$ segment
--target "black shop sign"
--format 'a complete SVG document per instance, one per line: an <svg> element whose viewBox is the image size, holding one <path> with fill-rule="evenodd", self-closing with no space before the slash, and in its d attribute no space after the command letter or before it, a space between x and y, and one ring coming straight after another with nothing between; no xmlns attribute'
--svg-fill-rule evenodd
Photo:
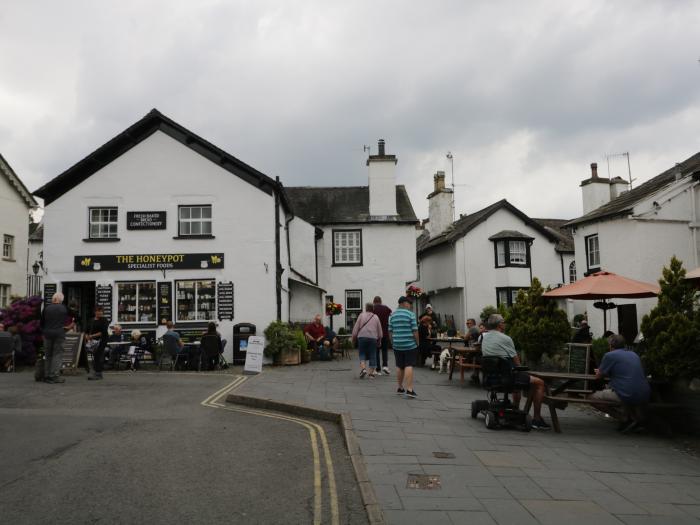
<svg viewBox="0 0 700 525"><path fill-rule="evenodd" d="M158 320L166 319L168 321L173 320L172 315L172 281L157 282L157 298Z"/></svg>
<svg viewBox="0 0 700 525"><path fill-rule="evenodd" d="M112 285L97 285L95 289L95 306L103 307L103 316L110 321L112 320L112 302L113 290Z"/></svg>
<svg viewBox="0 0 700 525"><path fill-rule="evenodd" d="M133 212L127 212L127 230L159 230L166 229L166 211L135 211Z"/></svg>
<svg viewBox="0 0 700 525"><path fill-rule="evenodd" d="M110 271L166 270L195 269L224 269L224 253L196 253L194 254L136 254L114 255L84 255L74 256L74 271L79 272Z"/></svg>
<svg viewBox="0 0 700 525"><path fill-rule="evenodd" d="M234 286L233 282L219 282L217 285L217 316L219 321L228 320L234 320Z"/></svg>
<svg viewBox="0 0 700 525"><path fill-rule="evenodd" d="M53 295L57 292L57 284L53 283L44 283L44 289L43 293L44 305L47 306L51 303Z"/></svg>

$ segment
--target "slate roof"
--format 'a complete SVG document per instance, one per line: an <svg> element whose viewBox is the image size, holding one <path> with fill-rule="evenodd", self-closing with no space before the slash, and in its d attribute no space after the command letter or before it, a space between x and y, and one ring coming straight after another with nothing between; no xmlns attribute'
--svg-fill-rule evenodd
<svg viewBox="0 0 700 525"><path fill-rule="evenodd" d="M534 221L538 223L551 233L557 237L557 243L555 249L557 252L566 253L574 253L574 241L572 232L570 228L565 225L569 222L569 220L563 219L553 219L533 218Z"/></svg>
<svg viewBox="0 0 700 525"><path fill-rule="evenodd" d="M270 195L281 189L281 185L273 179L241 161L165 116L155 108L140 120L37 190L33 193L44 199L46 206L73 188L157 131L161 131L228 171ZM288 207L288 203L284 200L284 194L280 192L284 206Z"/></svg>
<svg viewBox="0 0 700 525"><path fill-rule="evenodd" d="M515 230L504 230L489 237L489 240L510 239L517 239L534 240L534 238L523 233Z"/></svg>
<svg viewBox="0 0 700 525"><path fill-rule="evenodd" d="M607 203L574 220L568 222L567 226L578 225L629 214L637 203L654 194L666 186L675 182L676 173L679 168L682 176L686 176L698 172L700 168L700 153L697 153L678 165L667 170L635 188L621 195Z"/></svg>
<svg viewBox="0 0 700 525"><path fill-rule="evenodd" d="M285 187L284 191L295 215L312 224L338 224L381 223L414 224L418 222L404 185L396 185L396 202L398 216L369 216L369 187L365 186L349 187Z"/></svg>
<svg viewBox="0 0 700 525"><path fill-rule="evenodd" d="M563 241L559 233L554 231L528 216L511 204L506 199L502 199L478 211L468 215L463 215L444 232L430 240L428 232L424 232L417 238L417 253L421 253L442 245L454 242L468 233L474 228L486 220L498 210L505 209L509 211L528 225L539 232L552 242L558 245L554 248L559 250L559 244ZM573 253L573 239L571 242Z"/></svg>
<svg viewBox="0 0 700 525"><path fill-rule="evenodd" d="M20 197L24 200L28 207L33 208L38 206L38 204L30 192L23 183L3 156L0 153L0 173L8 179L9 184L13 187Z"/></svg>
<svg viewBox="0 0 700 525"><path fill-rule="evenodd" d="M30 223L29 228L29 232L28 241L43 241L43 237L44 227L43 222L38 223Z"/></svg>

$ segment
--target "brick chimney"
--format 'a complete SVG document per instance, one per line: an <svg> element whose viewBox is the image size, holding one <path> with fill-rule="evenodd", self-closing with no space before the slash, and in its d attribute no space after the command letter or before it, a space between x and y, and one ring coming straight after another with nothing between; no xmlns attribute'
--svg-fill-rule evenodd
<svg viewBox="0 0 700 525"><path fill-rule="evenodd" d="M369 156L366 163L369 168L369 212L370 216L393 216L397 215L396 203L396 180L395 171L398 160L395 155L387 155L385 152L385 141L382 139L378 139L378 154Z"/></svg>
<svg viewBox="0 0 700 525"><path fill-rule="evenodd" d="M445 188L445 175L444 171L437 171L433 177L434 183L434 191L427 197L429 202L429 217L428 228L431 238L443 233L452 223L454 202L453 199L453 190L449 188Z"/></svg>

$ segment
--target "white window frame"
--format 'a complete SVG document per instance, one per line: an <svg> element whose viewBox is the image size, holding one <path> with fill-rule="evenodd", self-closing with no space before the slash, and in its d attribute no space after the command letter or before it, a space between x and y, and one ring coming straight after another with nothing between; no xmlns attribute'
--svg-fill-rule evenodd
<svg viewBox="0 0 700 525"><path fill-rule="evenodd" d="M496 245L497 257L497 266L502 267L506 266L505 260L506 256L505 241L497 241Z"/></svg>
<svg viewBox="0 0 700 525"><path fill-rule="evenodd" d="M175 281L175 311L174 315L176 322L191 322L212 321L216 321L216 309L217 305L216 290L216 281L211 277L206 279L183 279ZM194 318L180 318L180 308L179 310L180 301L185 300L180 297L180 283L194 283ZM203 283L207 283L206 288L212 288L212 298L206 297L206 304L211 304L210 299L213 299L213 309L202 309L201 312L205 312L208 316L200 317L200 289Z"/></svg>
<svg viewBox="0 0 700 525"><path fill-rule="evenodd" d="M332 230L333 250L333 266L344 265L362 265L363 254L362 253L362 229L349 229L345 230Z"/></svg>
<svg viewBox="0 0 700 525"><path fill-rule="evenodd" d="M569 283L572 283L576 282L577 278L576 263L575 261L572 261L569 266Z"/></svg>
<svg viewBox="0 0 700 525"><path fill-rule="evenodd" d="M203 205L180 205L178 208L178 237L209 237L213 236L213 208L211 204L205 204ZM192 230L198 230L195 234Z"/></svg>
<svg viewBox="0 0 700 525"><path fill-rule="evenodd" d="M509 261L511 265L527 265L527 245L525 241L519 240L509 240Z"/></svg>
<svg viewBox="0 0 700 525"><path fill-rule="evenodd" d="M362 289L349 289L345 291L345 315L346 319L345 326L349 333L353 330L354 323L358 316L362 313L363 309L362 294ZM359 308L352 308L348 307L349 303L348 298L351 297L359 299Z"/></svg>
<svg viewBox="0 0 700 525"><path fill-rule="evenodd" d="M118 207L110 206L102 206L98 207L88 207L88 239L114 239L118 238ZM107 212L106 220L104 221L103 212ZM97 232L93 234L93 227L97 227ZM97 212L97 217L94 219L95 212Z"/></svg>
<svg viewBox="0 0 700 525"><path fill-rule="evenodd" d="M9 305L11 294L11 284L0 284L0 308L4 308Z"/></svg>
<svg viewBox="0 0 700 525"><path fill-rule="evenodd" d="M600 250L599 239L598 234L594 234L585 238L586 242L586 256L588 269L600 268Z"/></svg>
<svg viewBox="0 0 700 525"><path fill-rule="evenodd" d="M14 236L7 234L3 234L3 250L2 255L3 259L14 260Z"/></svg>
<svg viewBox="0 0 700 525"><path fill-rule="evenodd" d="M158 321L157 304L157 290L155 281L122 281L116 283L117 293L117 322L121 324L142 323L155 323ZM119 309L119 305L122 301L121 286L126 285L131 286L136 285L134 302L135 306L135 321L126 321L121 317L122 313ZM152 317L151 321L141 321L140 317L141 307L140 309L141 303L139 290L141 285L152 285L154 291L153 296Z"/></svg>

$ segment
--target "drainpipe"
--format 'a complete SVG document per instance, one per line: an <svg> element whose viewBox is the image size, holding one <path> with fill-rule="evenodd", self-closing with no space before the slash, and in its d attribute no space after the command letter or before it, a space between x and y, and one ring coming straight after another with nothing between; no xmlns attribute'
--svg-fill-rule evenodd
<svg viewBox="0 0 700 525"><path fill-rule="evenodd" d="M690 194L692 210L692 223L693 221L692 233L693 247L694 265L696 268L699 266L698 259L697 232L697 224L698 216L697 218L696 197L695 199L696 191L696 184L691 186L691 190Z"/></svg>
<svg viewBox="0 0 700 525"><path fill-rule="evenodd" d="M286 239L287 243L287 248L288 262L290 270L290 276L291 274L291 251L290 247L289 224L294 218L293 212L289 214L291 215L286 219L285 224ZM291 306L292 294L290 290L288 290L288 320L291 320Z"/></svg>
<svg viewBox="0 0 700 525"><path fill-rule="evenodd" d="M281 321L282 301L282 284L281 286L282 269L280 259L280 233L279 231L281 226L280 221L279 207L280 203L279 192L279 178L277 175L276 179L277 185L274 189L274 195L275 215L274 219L275 233L275 246L276 266L275 270L276 280L276 317L278 321Z"/></svg>
<svg viewBox="0 0 700 525"><path fill-rule="evenodd" d="M560 252L561 271L562 277L562 285L564 285L566 284L565 275L564 262L563 258L563 254Z"/></svg>

